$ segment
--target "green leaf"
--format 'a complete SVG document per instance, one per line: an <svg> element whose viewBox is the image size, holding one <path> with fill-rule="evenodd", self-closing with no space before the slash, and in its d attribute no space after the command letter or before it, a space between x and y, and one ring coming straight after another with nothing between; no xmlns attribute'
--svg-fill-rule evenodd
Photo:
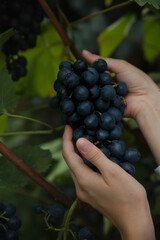
<svg viewBox="0 0 160 240"><path fill-rule="evenodd" d="M51 163L52 159L52 158L51 154L49 150L43 150L38 146L29 146L25 145L27 146L22 146L12 149L13 153L14 153L24 162L38 173L44 173L49 167ZM15 166L4 157L2 155L0 158L0 185L4 186L5 187L9 186L16 187L20 187L24 186L31 181L29 177L28 177L23 173Z"/></svg>
<svg viewBox="0 0 160 240"><path fill-rule="evenodd" d="M138 129L138 127L137 123L134 119L130 118L123 118L123 121L127 123L129 124L127 125L129 125L131 129Z"/></svg>
<svg viewBox="0 0 160 240"><path fill-rule="evenodd" d="M135 19L135 16L133 15L127 15L119 19L108 27L107 28L105 31L100 34L98 38L98 42L100 50L100 55L104 56L106 57L111 55L112 53L125 37L132 25Z"/></svg>
<svg viewBox="0 0 160 240"><path fill-rule="evenodd" d="M16 91L21 95L28 97L39 95L43 97L56 95L53 89L53 84L57 77L58 68L59 64L64 58L64 46L57 32L50 23L46 23L43 27L43 35L39 36L37 41L37 45L36 47L25 52L24 55L28 61L27 69L28 67L28 73L26 77L19 80L16 84Z"/></svg>
<svg viewBox="0 0 160 240"><path fill-rule="evenodd" d="M16 31L12 29L10 29L6 31L1 34L0 35L0 69L2 69L5 65L5 57L1 50L2 50L2 47L5 42L13 35L17 32Z"/></svg>
<svg viewBox="0 0 160 240"><path fill-rule="evenodd" d="M158 0L134 0L135 2L141 6L144 6L146 4L152 5L154 8L159 9L160 7L160 1Z"/></svg>
<svg viewBox="0 0 160 240"><path fill-rule="evenodd" d="M15 94L15 85L11 78L11 77L8 73L7 69L5 68L4 68L0 70L0 112L2 112L6 109L7 110L13 110L13 108L15 108L18 102L19 97Z"/></svg>
<svg viewBox="0 0 160 240"><path fill-rule="evenodd" d="M1 115L0 118L0 133L3 133L5 129L7 121L7 118L9 118L5 115Z"/></svg>
<svg viewBox="0 0 160 240"><path fill-rule="evenodd" d="M157 57L160 52L160 46L159 42L160 36L160 19L159 19L155 17L145 17L143 20L143 24L144 40L143 49L145 57L149 62L153 62L156 57Z"/></svg>
<svg viewBox="0 0 160 240"><path fill-rule="evenodd" d="M62 140L63 139L59 138L55 140L41 145L42 149L49 149L52 155L53 159L57 160L57 164L56 165L51 172L47 177L47 179L49 182L53 182L54 179L58 176L63 174L67 171L69 170L69 169L63 158L62 153Z"/></svg>

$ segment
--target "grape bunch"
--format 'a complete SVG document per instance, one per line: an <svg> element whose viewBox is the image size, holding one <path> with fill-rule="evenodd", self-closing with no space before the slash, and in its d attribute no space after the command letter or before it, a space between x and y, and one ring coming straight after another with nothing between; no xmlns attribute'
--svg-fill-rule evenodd
<svg viewBox="0 0 160 240"><path fill-rule="evenodd" d="M18 240L18 235L17 231L21 226L21 221L16 215L15 217L16 209L15 205L11 204L7 204L5 205L2 203L0 203L0 239L3 240Z"/></svg>
<svg viewBox="0 0 160 240"><path fill-rule="evenodd" d="M85 138L96 145L110 160L119 165L130 174L134 177L135 171L135 167L132 165L139 160L141 155L135 148L127 148L125 143L122 139L123 127L121 120L125 109L124 98L127 93L127 87L125 83L113 81L111 76L107 71L107 63L101 59L97 59L90 68L85 61L78 60L73 65L71 62L65 61L61 62L59 66L59 71L57 77L57 79L54 84L54 88L57 94L51 101L51 107L60 106L62 114L62 119L64 124L69 124L73 129L73 139L75 143L81 137ZM94 170L98 171L95 166L82 156L84 163Z"/></svg>
<svg viewBox="0 0 160 240"><path fill-rule="evenodd" d="M27 0L20 1L18 0L0 0L0 33L2 33L10 28L14 28L17 32L4 43L2 50L6 57L6 63L8 70L12 77L13 81L19 80L19 78L23 77L28 73L26 68L27 62L25 58L19 55L19 50L24 51L28 49L36 46L37 35L41 33L41 29L40 24L43 20L44 14L39 5L37 1Z"/></svg>
<svg viewBox="0 0 160 240"><path fill-rule="evenodd" d="M38 203L39 204L36 204L34 209L36 214L44 214L45 223L46 222L48 227L53 230L57 228L60 229L62 224L65 212L65 207L61 204L56 204L45 206L44 208L42 204ZM85 227L81 228L77 225L73 223L70 223L68 233L67 240L75 240L73 239L82 240L95 240L93 229L89 227ZM62 230L63 232L63 227Z"/></svg>
<svg viewBox="0 0 160 240"><path fill-rule="evenodd" d="M64 216L65 211L65 207L61 204L48 205L47 207L43 207L43 205L39 203L40 204L36 204L34 210L35 208L35 213L38 214L42 214L44 213L47 219L48 224L52 226L56 226L61 223L62 220Z"/></svg>

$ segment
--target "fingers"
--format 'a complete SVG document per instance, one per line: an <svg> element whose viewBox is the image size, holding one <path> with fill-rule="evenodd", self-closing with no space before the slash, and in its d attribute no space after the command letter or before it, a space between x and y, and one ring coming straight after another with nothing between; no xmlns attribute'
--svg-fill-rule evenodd
<svg viewBox="0 0 160 240"><path fill-rule="evenodd" d="M73 131L71 127L67 125L65 128L65 130L63 136L63 156L67 164L71 170L72 171L76 173L77 169L76 164L77 166L77 161L80 165L82 162L82 160L78 154L77 155L74 149L74 146L72 142L72 137Z"/></svg>
<svg viewBox="0 0 160 240"><path fill-rule="evenodd" d="M73 132L70 126L66 126L65 129L63 137L63 156L72 173L76 177L78 181L80 180L81 182L84 178L85 180L86 181L91 182L92 177L93 175L95 179L95 175L99 175L86 166L83 161L81 157L75 152L74 147L72 141L72 136Z"/></svg>
<svg viewBox="0 0 160 240"><path fill-rule="evenodd" d="M112 175L118 173L116 172L119 170L119 166L116 165L109 160L96 146L87 140L83 138L80 138L76 143L77 148L80 153L89 161L95 166L97 167L102 174L104 176L109 178L112 173ZM118 167L118 170L117 169L117 167Z"/></svg>
<svg viewBox="0 0 160 240"><path fill-rule="evenodd" d="M132 65L127 62L123 60L119 60L110 58L106 58L93 54L90 52L86 50L83 50L82 53L83 56L88 63L91 64L96 60L102 58L100 59L104 59L107 62L108 66L108 70L111 72L113 72L117 74L121 73L125 71L128 71Z"/></svg>

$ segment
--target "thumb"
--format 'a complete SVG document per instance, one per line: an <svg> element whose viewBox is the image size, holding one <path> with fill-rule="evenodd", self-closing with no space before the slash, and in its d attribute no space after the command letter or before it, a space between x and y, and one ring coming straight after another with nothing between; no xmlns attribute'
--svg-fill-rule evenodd
<svg viewBox="0 0 160 240"><path fill-rule="evenodd" d="M91 64L98 59L102 59L107 62L108 67L106 68L111 72L113 72L117 74L121 73L128 70L129 68L130 70L131 65L127 62L123 60L121 60L110 58L105 58L95 54L93 54L87 50L83 50L82 53L83 56L86 61L90 64Z"/></svg>
<svg viewBox="0 0 160 240"><path fill-rule="evenodd" d="M99 149L93 144L84 138L79 138L76 143L77 148L80 153L89 161L96 167L98 168L101 173L106 175L106 173L111 171L115 171L116 165L109 160L101 151L100 149Z"/></svg>

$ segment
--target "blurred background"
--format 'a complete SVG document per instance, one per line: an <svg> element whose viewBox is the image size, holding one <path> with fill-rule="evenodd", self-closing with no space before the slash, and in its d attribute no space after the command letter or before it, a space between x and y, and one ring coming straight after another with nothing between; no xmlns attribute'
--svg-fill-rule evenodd
<svg viewBox="0 0 160 240"><path fill-rule="evenodd" d="M57 76L59 62L68 59L68 49L64 47L61 39L49 20L45 17L41 24L42 33L38 36L36 46L25 51L19 53L27 58L27 75L15 83L13 83L4 66L0 68L1 73L0 82L1 89L0 96L6 93L6 99L10 103L7 107L7 114L0 115L0 140L16 153L21 159L34 169L49 182L70 197L75 198L75 189L68 169L62 157L62 139L63 129L52 134L41 134L38 132L50 130L46 126L26 119L27 117L48 123L53 129L62 126L60 113L59 109L52 109L50 106L50 100L55 94L53 87L54 82ZM54 1L48 1L50 6L74 43L79 52L85 49L105 57L110 57L127 60L150 75L153 80L159 85L160 81L160 11L151 5L140 6L135 2L102 14L101 11L121 3L125 3L128 1L108 0L87 0L64 0ZM17 208L17 214L22 220L22 226L19 232L19 239L28 240L36 239L43 240L56 239L56 234L51 231L45 231L46 227L43 218L34 213L34 205L39 202L45 205L52 203L54 200L49 193L39 187L27 177L26 177L13 165L1 156L0 159L0 202L10 203L11 202L15 204ZM125 128L123 137L128 147L136 147L141 153L142 157L140 162L136 163L136 173L135 177L146 188L156 231L157 239L160 237L160 178L154 173L155 163L152 155L136 123L133 119L124 119L123 121ZM115 240L120 239L120 235L114 226L106 219L98 213L75 213L73 221L82 226L89 226L93 227L95 231L96 239ZM88 17L87 20L81 18L98 12L97 16ZM25 119L20 116L25 116Z"/></svg>

